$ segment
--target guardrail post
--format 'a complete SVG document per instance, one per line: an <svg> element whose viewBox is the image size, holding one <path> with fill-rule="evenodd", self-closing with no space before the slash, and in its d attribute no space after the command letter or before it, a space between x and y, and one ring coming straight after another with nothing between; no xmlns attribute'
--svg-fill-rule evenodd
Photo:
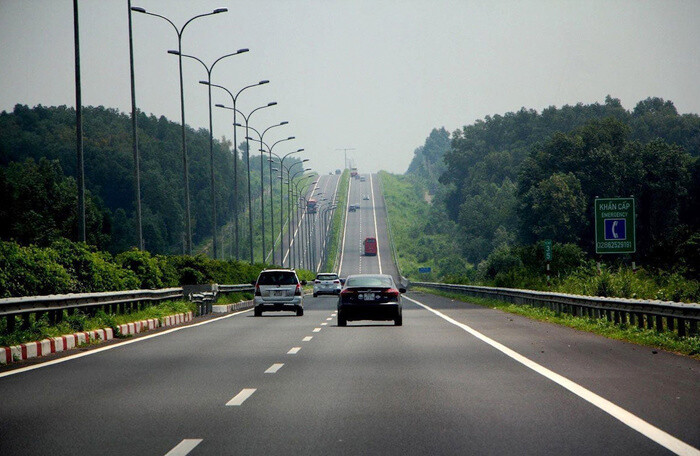
<svg viewBox="0 0 700 456"><path fill-rule="evenodd" d="M692 336L696 336L698 333L698 328L697 321L695 320L689 320L689 335Z"/></svg>
<svg viewBox="0 0 700 456"><path fill-rule="evenodd" d="M682 337L686 336L685 319L681 318L679 318L677 319L678 325L678 335Z"/></svg>
<svg viewBox="0 0 700 456"><path fill-rule="evenodd" d="M15 315L8 315L6 318L8 332L12 332L15 330L16 324Z"/></svg>
<svg viewBox="0 0 700 456"><path fill-rule="evenodd" d="M674 317L668 317L666 318L667 324L667 329L672 332L676 329L674 327L675 319Z"/></svg>
<svg viewBox="0 0 700 456"><path fill-rule="evenodd" d="M663 330L663 321L662 316L658 315L656 316L655 317L656 329L658 332L662 332Z"/></svg>

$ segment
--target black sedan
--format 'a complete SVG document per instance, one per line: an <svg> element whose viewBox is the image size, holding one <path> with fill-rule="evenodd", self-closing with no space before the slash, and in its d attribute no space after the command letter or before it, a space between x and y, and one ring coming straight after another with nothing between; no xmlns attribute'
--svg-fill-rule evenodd
<svg viewBox="0 0 700 456"><path fill-rule="evenodd" d="M347 326L347 321L366 320L393 320L396 326L402 326L402 314L401 293L405 293L405 288L397 286L390 275L373 274L348 275L344 286L339 295L337 319L338 326Z"/></svg>

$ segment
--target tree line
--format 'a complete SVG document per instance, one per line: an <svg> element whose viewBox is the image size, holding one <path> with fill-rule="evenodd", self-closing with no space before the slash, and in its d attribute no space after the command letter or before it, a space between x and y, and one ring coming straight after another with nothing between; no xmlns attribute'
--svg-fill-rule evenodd
<svg viewBox="0 0 700 456"><path fill-rule="evenodd" d="M671 101L655 98L642 99L630 112L623 108L619 100L608 96L604 103L546 108L541 112L526 109L487 117L450 134L444 129L433 129L424 146L417 149L407 175L424 182L433 194L433 210L451 223L437 223L437 229L448 233L460 255L470 263L479 264L506 247L535 245L548 238L560 244L575 245L590 258L594 258L593 204L595 197L635 197L637 220L637 262L661 269L675 269L697 278L700 270L700 118L695 114L679 114Z"/></svg>
<svg viewBox="0 0 700 456"><path fill-rule="evenodd" d="M0 112L0 239L47 247L60 238L77 239L77 202L75 135L75 110L66 106L46 107L39 105L32 108L18 103L11 112ZM83 111L85 170L85 183L88 195L86 212L88 243L115 254L137 246L133 160L130 116L111 108L86 106ZM185 215L180 126L162 116L158 117L138 112L143 231L147 250L154 253L173 254L182 252L184 219ZM204 129L195 130L190 128L187 135L193 235L193 242L202 249L210 241L212 230L209 166L209 131ZM234 155L232 143L224 137L214 142L217 217L220 229L233 219L234 179ZM239 145L237 169L239 184L238 205L240 215L247 210L245 142ZM259 190L261 177L259 155L251 155L251 187ZM265 189L270 176L264 173ZM253 199L259 198L259 192L253 191ZM247 236L247 230L241 229L241 236Z"/></svg>

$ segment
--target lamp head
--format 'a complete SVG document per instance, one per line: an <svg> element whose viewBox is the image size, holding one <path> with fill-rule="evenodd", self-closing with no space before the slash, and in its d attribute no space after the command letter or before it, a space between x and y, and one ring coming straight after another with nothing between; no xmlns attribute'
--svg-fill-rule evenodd
<svg viewBox="0 0 700 456"><path fill-rule="evenodd" d="M228 11L228 8L218 8L214 10L212 14L214 14L223 13Z"/></svg>
<svg viewBox="0 0 700 456"><path fill-rule="evenodd" d="M140 7L131 7L131 10L135 12L146 13L146 10L144 8Z"/></svg>

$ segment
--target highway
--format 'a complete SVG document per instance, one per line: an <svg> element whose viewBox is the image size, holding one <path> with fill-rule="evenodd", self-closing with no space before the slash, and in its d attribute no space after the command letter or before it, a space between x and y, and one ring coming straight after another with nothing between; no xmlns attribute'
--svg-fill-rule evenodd
<svg viewBox="0 0 700 456"><path fill-rule="evenodd" d="M594 335L432 295L409 291L404 297L403 327L394 327L392 322L351 322L344 328L336 327L335 298L305 296L305 316L296 318L292 313L269 313L257 318L247 311L152 334L23 369L0 372L0 455L93 454L185 455L261 454L270 455L460 454L517 455L568 454L631 455L700 454L700 364L695 360ZM387 236L384 203L376 175L365 175L365 181L351 180L349 204L361 204L359 212L348 213L340 274L380 272L397 275ZM376 234L380 253L375 257L361 256L361 239Z"/></svg>

